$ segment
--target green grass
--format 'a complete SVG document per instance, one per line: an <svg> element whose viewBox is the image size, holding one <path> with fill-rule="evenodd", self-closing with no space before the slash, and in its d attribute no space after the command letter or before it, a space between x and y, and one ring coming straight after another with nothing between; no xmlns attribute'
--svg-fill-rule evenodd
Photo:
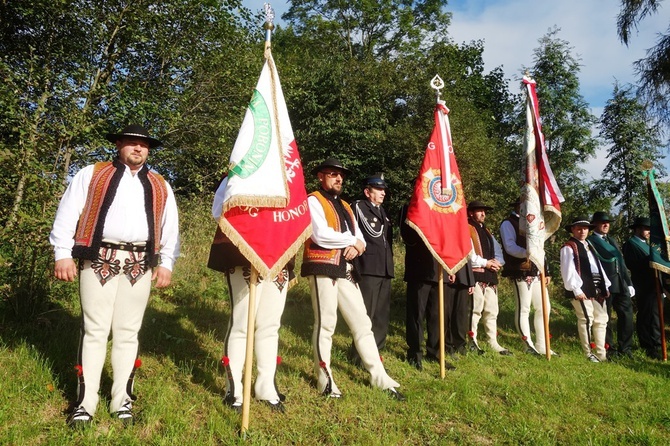
<svg viewBox="0 0 670 446"><path fill-rule="evenodd" d="M421 373L404 362L404 289L401 270L393 285L393 313L387 349L382 354L390 375L400 382L408 400L401 404L368 385L368 373L347 363L346 356L351 341L343 321L334 338L333 365L336 380L345 397L340 400L325 400L315 389L312 368L311 332L313 319L307 281L303 280L290 291L280 334L281 363L277 378L279 387L287 395L286 414L277 414L258 402L251 403L250 429L245 440L240 437L240 417L222 403L225 384L219 363L229 311L222 276L204 268L213 227L204 213L202 219L190 219L183 229L184 256L178 265L172 290L153 294L141 334L141 355L143 362L136 384L139 424L125 429L105 413L111 382L108 365L103 373L101 402L92 428L79 432L65 427L65 415L76 394L73 368L78 337L79 309L75 285L68 296L52 303L50 310L28 325L5 321L0 326L0 444L19 445L140 445L316 444L407 445L442 444L525 444L666 445L670 436L670 365L646 359L638 350L633 361L593 364L585 361L577 340L574 312L557 288L552 288L552 348L562 355L549 361L522 354L523 344L514 330L512 290L506 282L500 288L501 314L499 318L500 343L515 353L505 358L489 351L483 356L469 354L456 362L457 369L440 380L438 364L428 362Z"/></svg>

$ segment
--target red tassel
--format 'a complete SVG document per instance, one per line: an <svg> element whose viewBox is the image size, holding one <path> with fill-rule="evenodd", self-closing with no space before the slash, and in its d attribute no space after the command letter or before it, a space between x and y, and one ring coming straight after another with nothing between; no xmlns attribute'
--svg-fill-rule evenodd
<svg viewBox="0 0 670 446"><path fill-rule="evenodd" d="M596 348L596 344L593 342L590 343L590 348Z"/></svg>
<svg viewBox="0 0 670 446"><path fill-rule="evenodd" d="M605 343L605 349L608 350L609 350L611 346L607 343Z"/></svg>
<svg viewBox="0 0 670 446"><path fill-rule="evenodd" d="M82 376L83 374L83 367L80 365L75 365L74 368L76 370L77 376Z"/></svg>
<svg viewBox="0 0 670 446"><path fill-rule="evenodd" d="M324 369L326 369L326 363L324 361L320 361L319 364L320 367Z"/></svg>
<svg viewBox="0 0 670 446"><path fill-rule="evenodd" d="M281 356L277 356L277 362L276 360L277 365L280 365L282 362L282 358Z"/></svg>
<svg viewBox="0 0 670 446"><path fill-rule="evenodd" d="M229 364L229 358L227 356L223 356L221 360L221 364L225 367L227 367Z"/></svg>
<svg viewBox="0 0 670 446"><path fill-rule="evenodd" d="M135 361L134 366L136 370L142 366L142 362L140 358L137 358Z"/></svg>
<svg viewBox="0 0 670 446"><path fill-rule="evenodd" d="M522 336L522 340L525 341L527 340L527 336Z"/></svg>
<svg viewBox="0 0 670 446"><path fill-rule="evenodd" d="M474 333L473 331L469 331L468 334L468 336L472 338L474 337Z"/></svg>
<svg viewBox="0 0 670 446"><path fill-rule="evenodd" d="M383 364L383 358L380 354L380 360Z"/></svg>

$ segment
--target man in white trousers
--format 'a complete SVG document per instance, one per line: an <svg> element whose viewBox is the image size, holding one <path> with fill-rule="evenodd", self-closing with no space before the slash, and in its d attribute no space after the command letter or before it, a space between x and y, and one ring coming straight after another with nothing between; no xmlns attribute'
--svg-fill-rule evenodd
<svg viewBox="0 0 670 446"><path fill-rule="evenodd" d="M90 424L96 411L101 375L105 360L110 329L113 335L111 357L113 380L109 409L113 416L128 424L134 421L132 407L135 397L133 387L135 371L141 364L138 355L138 336L153 280L157 288L167 287L171 281L171 272L179 251L178 214L175 198L169 184L158 174L149 170L146 163L150 149L162 144L139 125L129 125L120 132L107 134L105 138L116 145L118 156L111 162L101 162L85 167L75 175L61 200L50 237L55 253L55 275L59 280L74 281L79 274L82 323L77 369L79 383L75 408L67 421L72 427Z"/></svg>
<svg viewBox="0 0 670 446"><path fill-rule="evenodd" d="M372 328L351 260L365 252L365 240L360 232L351 207L340 197L345 176L350 172L336 158L329 158L312 171L319 178L320 189L309 195L308 200L311 215L313 234L305 244L301 275L309 278L315 320L313 334L314 358L318 389L325 397L340 398L341 393L334 380L331 368L332 337L336 327L338 307L349 328L363 365L370 373L372 386L385 390L395 399L403 402L406 398L396 389L400 385L387 374L380 358Z"/></svg>
<svg viewBox="0 0 670 446"><path fill-rule="evenodd" d="M224 273L227 279L231 311L225 339L223 356L221 362L226 374L226 391L224 402L236 412L241 412L243 400L243 371L246 354L246 344L248 321L248 307L250 290L251 266L249 261L221 230L217 228L207 267ZM257 373L254 389L255 399L264 402L275 411L283 414L285 396L278 391L275 381L276 368L282 359L278 355L279 331L289 286L294 278L294 259L291 260L278 275L272 278L257 277L254 346ZM224 178L216 192L212 209L212 214L217 223L221 216L227 179Z"/></svg>

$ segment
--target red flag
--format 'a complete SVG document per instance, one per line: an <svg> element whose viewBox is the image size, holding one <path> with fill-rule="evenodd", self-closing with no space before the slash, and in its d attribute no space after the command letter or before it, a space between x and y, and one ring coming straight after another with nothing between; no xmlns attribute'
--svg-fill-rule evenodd
<svg viewBox="0 0 670 446"><path fill-rule="evenodd" d="M524 75L523 81L527 94L526 110L527 126L525 138L525 184L522 190L521 207L520 232L526 235L529 259L542 271L544 270L544 242L549 237L560 227L561 217L560 203L564 201L550 167L540 121L539 104L536 92L536 82Z"/></svg>
<svg viewBox="0 0 670 446"><path fill-rule="evenodd" d="M216 213L223 211L219 220L219 225L222 231L258 271L265 278L275 277L311 234L311 221L304 182L303 167L291 126L282 90L272 56L268 54L255 91L246 114L231 157L231 166L226 183L219 188L221 195L215 203Z"/></svg>
<svg viewBox="0 0 670 446"><path fill-rule="evenodd" d="M449 109L439 100L434 112L435 123L414 188L413 194L408 209L406 221L421 237L433 255L449 274L453 274L466 264L472 247L467 219L467 209L460 176L453 148L448 117Z"/></svg>

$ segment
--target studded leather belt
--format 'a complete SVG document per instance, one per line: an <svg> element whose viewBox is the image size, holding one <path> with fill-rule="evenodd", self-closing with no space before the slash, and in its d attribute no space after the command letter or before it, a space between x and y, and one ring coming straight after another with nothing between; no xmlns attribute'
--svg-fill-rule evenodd
<svg viewBox="0 0 670 446"><path fill-rule="evenodd" d="M146 252L147 250L146 244L142 244L126 243L122 242L118 243L105 242L103 241L100 246L106 248L114 249L118 250L136 252Z"/></svg>

